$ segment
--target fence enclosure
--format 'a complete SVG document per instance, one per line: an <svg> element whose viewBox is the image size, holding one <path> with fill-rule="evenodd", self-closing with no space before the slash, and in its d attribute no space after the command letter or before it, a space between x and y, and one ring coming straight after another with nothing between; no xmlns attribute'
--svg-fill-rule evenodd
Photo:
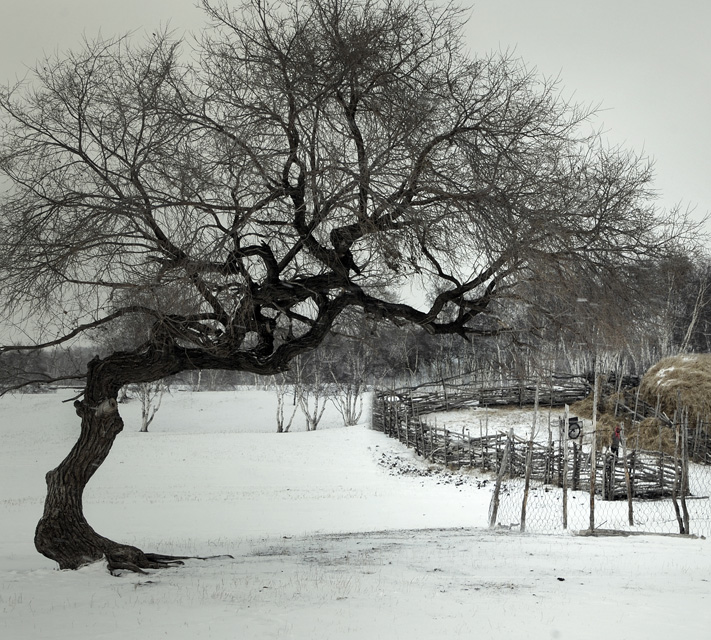
<svg viewBox="0 0 711 640"><path fill-rule="evenodd" d="M426 420L423 416L441 411L487 405L534 404L535 384L510 385L499 389L441 383L433 383L419 387L377 392L373 408L373 428L399 440L429 462L442 464L452 469L472 468L502 476L501 496L497 496L496 523L542 530L555 530L565 525L585 529L592 520L598 526L665 532L695 533L705 535L711 534L711 468L695 465L690 479L689 458L707 464L711 459L709 430L701 425L690 428L688 422L675 426L680 442L677 455L654 451L620 449L618 456L606 451L596 451L593 457L591 447L582 445L580 440L564 439L566 429L561 417L556 439L550 429L547 442L535 441L510 433L472 435L469 429L451 430L437 425L432 417ZM556 384L539 390L539 404L559 407L584 397L589 389L586 384ZM561 515L561 492L554 489L564 489L563 501L566 505ZM591 492L591 476L594 480L593 501L588 498ZM567 500L569 490L574 500Z"/></svg>

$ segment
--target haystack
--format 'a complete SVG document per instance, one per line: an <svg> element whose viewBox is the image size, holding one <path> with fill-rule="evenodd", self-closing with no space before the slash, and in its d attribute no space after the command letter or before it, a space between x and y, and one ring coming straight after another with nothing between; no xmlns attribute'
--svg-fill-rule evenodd
<svg viewBox="0 0 711 640"><path fill-rule="evenodd" d="M613 394L606 396L601 395L598 406L597 423L597 451L606 450L611 445L613 432L616 426L623 425L627 447L631 449L641 449L649 451L662 451L668 454L673 454L675 447L674 432L667 425L653 417L647 418L640 422L634 421L629 414L615 413L617 394ZM588 420L592 419L593 400L591 394L587 398L572 405L571 411ZM624 401L624 396L619 399Z"/></svg>
<svg viewBox="0 0 711 640"><path fill-rule="evenodd" d="M640 397L651 406L660 408L669 418L673 418L675 411L679 408L687 409L690 422L695 422L699 418L705 421L711 420L711 354L686 354L664 358L650 368L643 377L640 387Z"/></svg>

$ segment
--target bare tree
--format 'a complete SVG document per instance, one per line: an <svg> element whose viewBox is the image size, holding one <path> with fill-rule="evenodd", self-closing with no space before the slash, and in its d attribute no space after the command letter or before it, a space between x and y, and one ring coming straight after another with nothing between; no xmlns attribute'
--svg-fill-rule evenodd
<svg viewBox="0 0 711 640"><path fill-rule="evenodd" d="M328 401L330 397L330 391L328 385L324 379L319 360L315 354L308 356L310 366L306 366L303 356L296 356L293 367L295 375L294 390L297 403L305 418L307 431L315 431L323 416Z"/></svg>
<svg viewBox="0 0 711 640"><path fill-rule="evenodd" d="M363 399L367 386L366 360L362 350L352 349L347 349L343 354L346 360L345 364L346 374L336 372L331 359L329 368L333 383L333 393L329 399L342 417L346 426L351 426L357 424L361 417L363 409Z"/></svg>
<svg viewBox="0 0 711 640"><path fill-rule="evenodd" d="M285 433L289 431L293 422L297 408L297 392L293 385L289 384L285 373L280 373L271 377L272 385L276 393L277 399L276 417L277 427L277 433ZM292 389L293 398L292 409L288 419L286 419L285 404L286 395L289 388Z"/></svg>
<svg viewBox="0 0 711 640"><path fill-rule="evenodd" d="M0 168L6 188L0 203L0 294L5 322L28 320L36 341L6 346L2 353L52 347L129 316L146 318L149 329L139 344L88 362L83 397L75 403L82 433L66 459L47 475L47 497L34 542L39 551L68 569L105 557L111 567L141 569L165 566L176 559L148 554L100 535L85 521L82 492L124 426L115 400L121 386L151 382L179 372L220 369L270 375L287 370L293 359L319 346L342 311L352 306L373 317L418 325L430 333L478 337L509 330L503 312L508 299L540 308L547 300L530 294L530 281L582 273L600 283L611 277L620 289L634 277L633 265L662 251L673 237L647 198L650 167L630 154L605 148L589 130L586 112L561 100L556 87L505 56L471 60L462 37L463 13L456 6L421 0L245 0L235 8L202 2L212 23L192 52L163 33L136 45L126 38L88 42L78 51L39 62L30 83L0 91ZM392 293L436 283L438 292L425 308L394 299ZM141 292L140 301L112 305L120 292ZM151 302L172 299L167 290L179 293L180 304L168 308Z"/></svg>
<svg viewBox="0 0 711 640"><path fill-rule="evenodd" d="M141 404L141 432L148 432L148 428L152 422L161 405L164 394L166 390L166 384L162 381L155 381L151 382L145 382L137 385L137 394Z"/></svg>
<svg viewBox="0 0 711 640"><path fill-rule="evenodd" d="M375 323L366 321L354 313L344 313L339 319L337 326L334 330L334 338L322 344L318 352L323 362L323 367L331 378L329 400L343 418L344 425L349 426L357 424L362 414L364 395L368 387L369 372L372 367L373 345L368 343L376 332Z"/></svg>

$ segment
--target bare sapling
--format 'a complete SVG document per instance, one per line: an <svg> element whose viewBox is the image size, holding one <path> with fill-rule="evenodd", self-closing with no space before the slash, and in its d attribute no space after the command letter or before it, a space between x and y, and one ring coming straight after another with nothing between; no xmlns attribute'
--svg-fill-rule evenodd
<svg viewBox="0 0 711 640"><path fill-rule="evenodd" d="M276 415L277 429L277 433L288 433L291 427L298 407L297 398L297 394L293 386L288 384L285 374L282 373L271 377L273 387L276 392L277 400ZM286 418L287 411L285 411L286 402L285 401L290 388L291 389L293 400L291 403L291 408L290 415Z"/></svg>
<svg viewBox="0 0 711 640"><path fill-rule="evenodd" d="M357 381L345 382L334 381L333 388L334 392L329 399L343 419L345 426L350 426L358 424L362 415L365 386L362 382Z"/></svg>
<svg viewBox="0 0 711 640"><path fill-rule="evenodd" d="M138 397L141 403L141 414L142 422L140 432L148 432L148 428L160 408L164 394L167 389L167 385L161 380L157 381L138 384L136 387Z"/></svg>
<svg viewBox="0 0 711 640"><path fill-rule="evenodd" d="M525 532L526 526L526 513L529 494L533 455L533 445L535 437L537 433L537 422L539 410L539 381L537 381L535 389L534 406L534 410L531 431L527 449L525 475L524 490L524 494L522 502L520 528L522 532Z"/></svg>

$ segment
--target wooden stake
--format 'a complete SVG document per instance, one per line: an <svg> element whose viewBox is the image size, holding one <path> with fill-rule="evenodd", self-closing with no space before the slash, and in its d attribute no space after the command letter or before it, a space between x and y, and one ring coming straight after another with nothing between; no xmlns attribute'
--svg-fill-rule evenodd
<svg viewBox="0 0 711 640"><path fill-rule="evenodd" d="M495 528L498 513L500 494L500 490L503 476L505 472L508 459L509 448L508 443L513 439L513 429L510 429L507 439L507 444L504 448L502 458L497 477L494 493L492 497L490 520L489 524L490 528Z"/></svg>
<svg viewBox="0 0 711 640"><path fill-rule="evenodd" d="M679 463L680 435L679 423L680 421L680 409L676 410L674 423L675 429L675 442L674 465L674 477L672 495L672 501L679 528L679 533L682 534L686 533L677 498L679 490L679 478L680 474Z"/></svg>
<svg viewBox="0 0 711 640"><path fill-rule="evenodd" d="M688 445L688 408L682 411L681 432L681 502L684 531L686 534L690 534L689 523L689 513L687 508L686 499L688 491L688 460L689 456Z"/></svg>
<svg viewBox="0 0 711 640"><path fill-rule="evenodd" d="M528 444L526 460L524 494L522 502L520 528L521 532L525 532L526 524L526 512L529 493L532 465L533 447L533 443L536 431L539 402L539 384L537 380L535 390L533 424L532 422L531 435Z"/></svg>
<svg viewBox="0 0 711 640"><path fill-rule="evenodd" d="M598 395L598 385L597 360L596 358L594 377L593 405L592 426L591 458L590 481L589 518L589 530L592 532L595 528L595 500L596 478L597 456L597 417Z"/></svg>
<svg viewBox="0 0 711 640"><path fill-rule="evenodd" d="M625 477L628 505L628 521L630 526L634 526L633 503L633 499L629 468L627 459L626 438L624 428L624 423L620 423L621 434L620 443L622 447Z"/></svg>
<svg viewBox="0 0 711 640"><path fill-rule="evenodd" d="M568 496L567 492L568 488L568 441L569 407L566 403L564 413L563 444L563 474L562 478L563 500L563 529L567 529L568 525Z"/></svg>

